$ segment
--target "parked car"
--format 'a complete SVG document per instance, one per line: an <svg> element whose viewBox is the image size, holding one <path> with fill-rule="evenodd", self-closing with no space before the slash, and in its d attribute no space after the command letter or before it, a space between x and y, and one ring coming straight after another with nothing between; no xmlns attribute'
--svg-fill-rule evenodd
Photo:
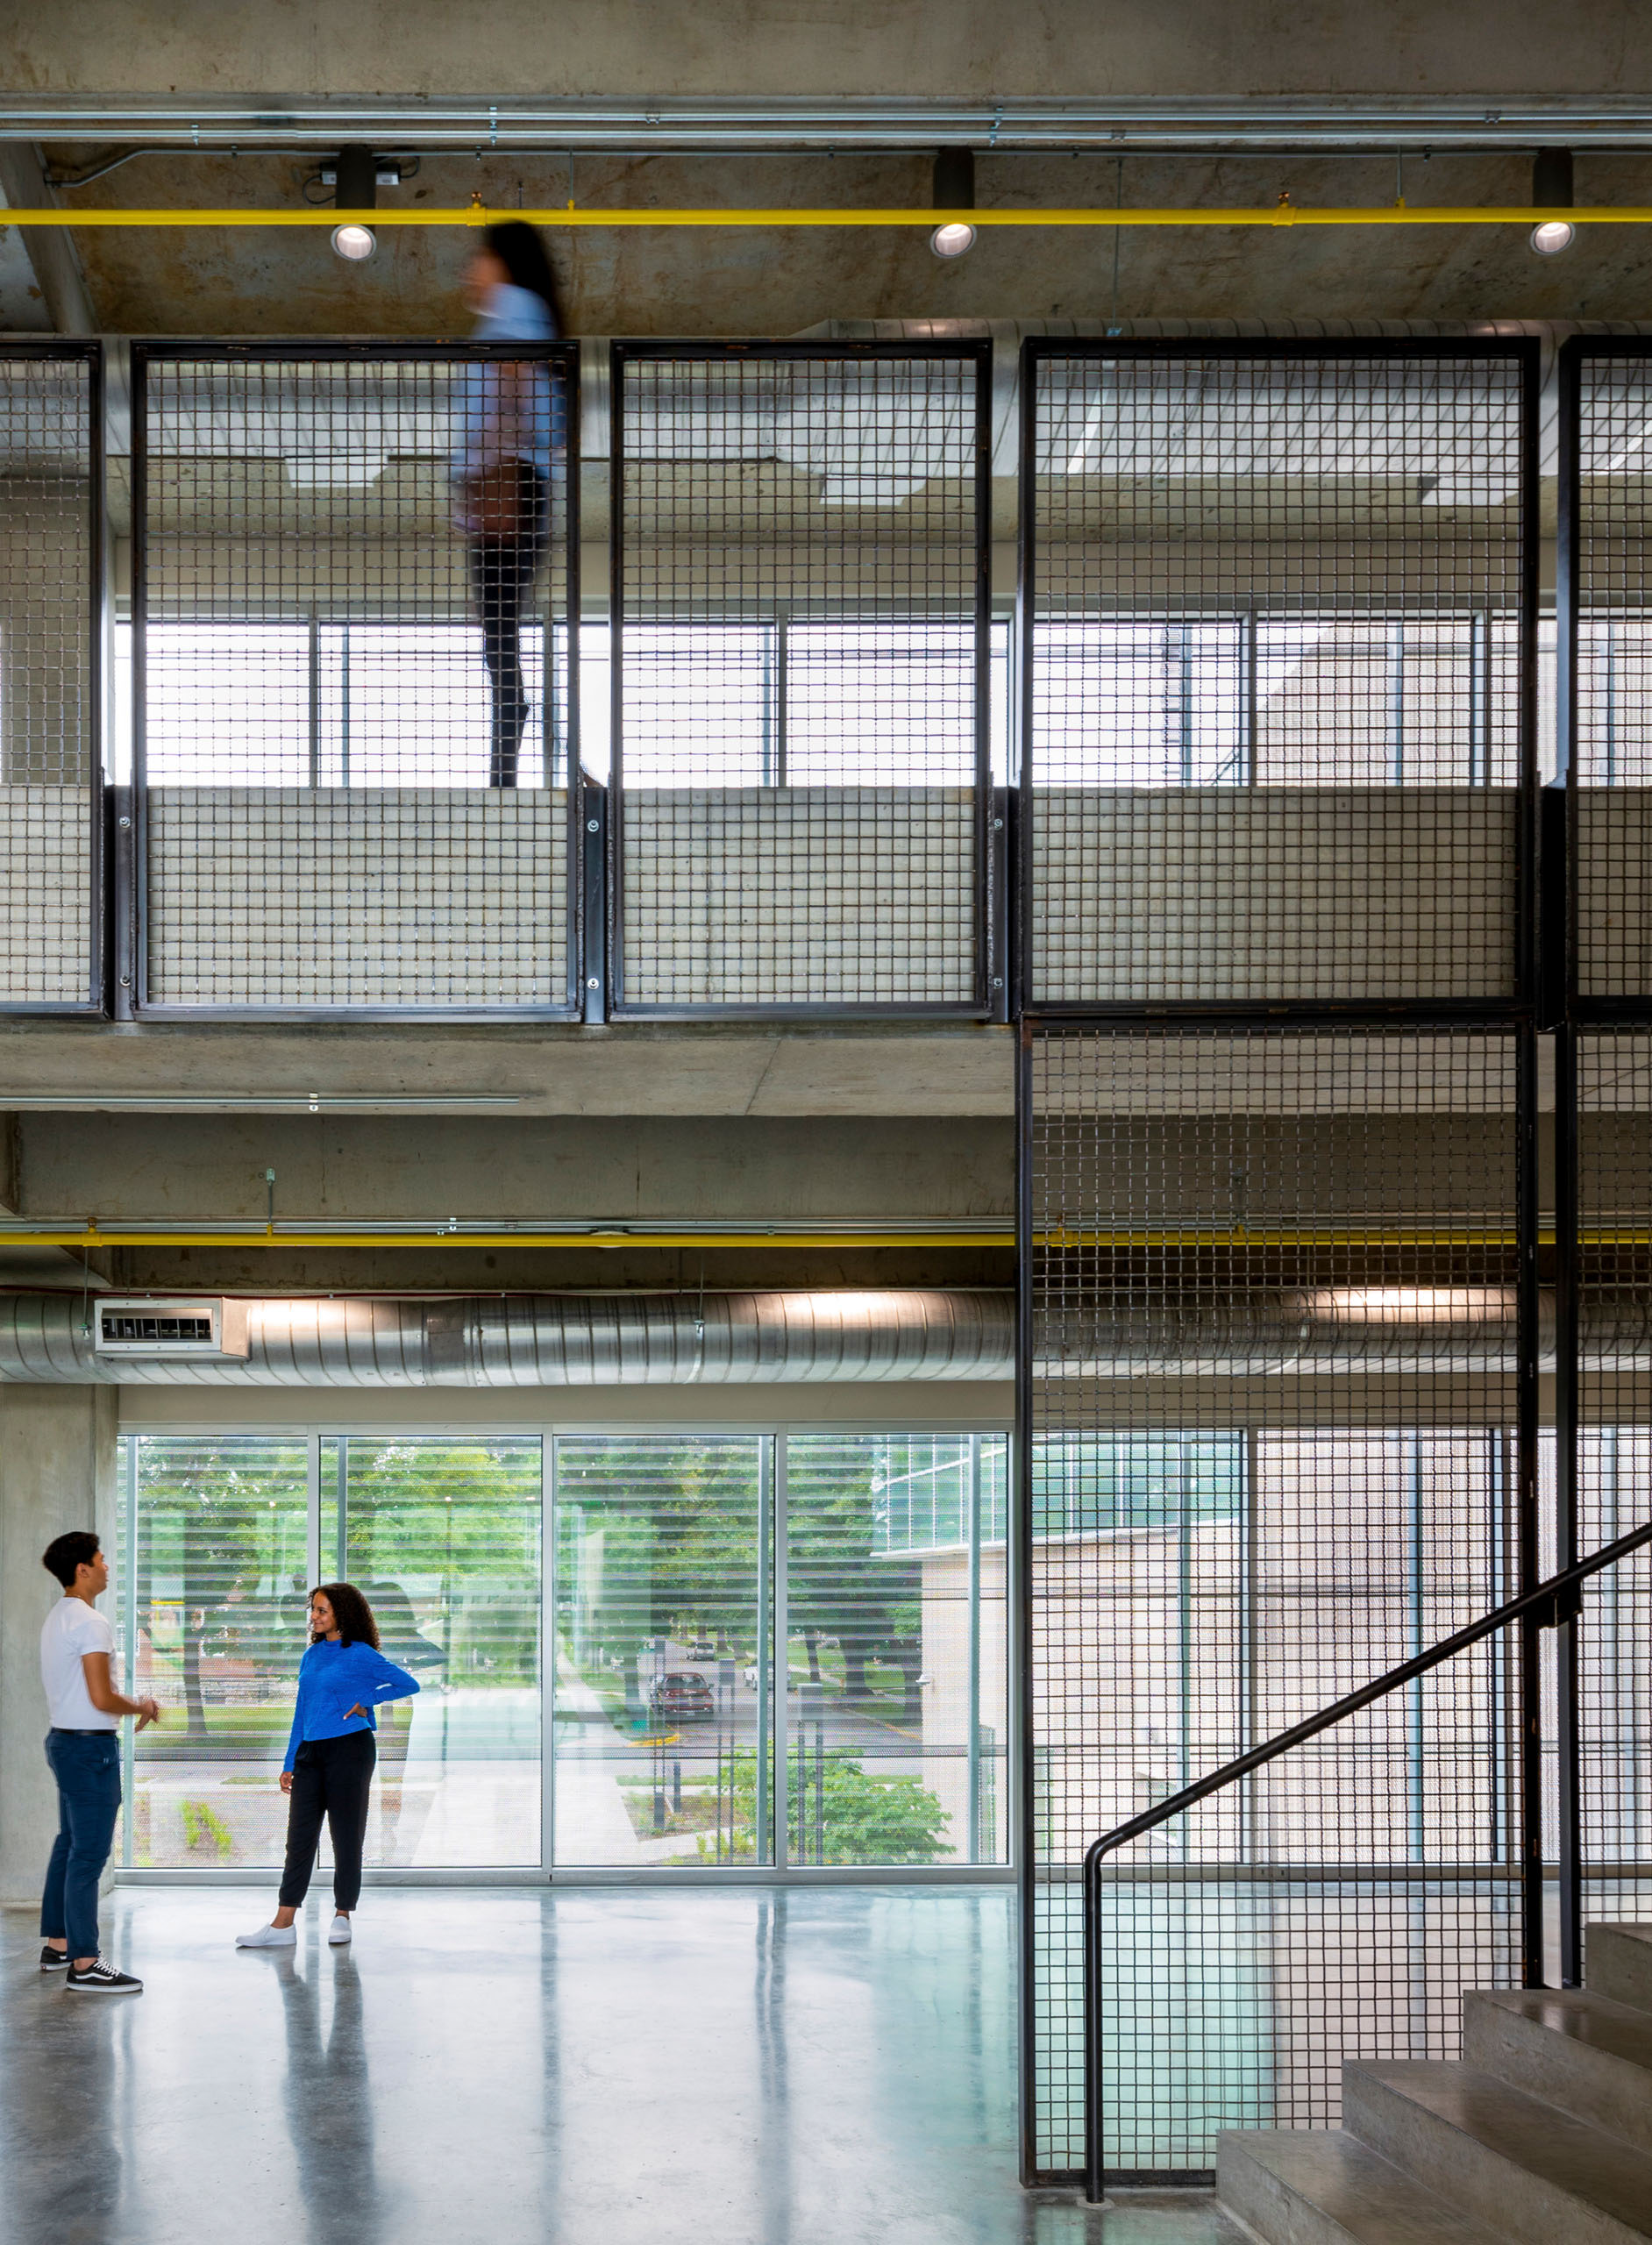
<svg viewBox="0 0 1652 2245"><path fill-rule="evenodd" d="M701 1638L690 1643L687 1649L687 1656L690 1660L713 1659L716 1658L716 1647L711 1643Z"/></svg>
<svg viewBox="0 0 1652 2245"><path fill-rule="evenodd" d="M698 1673L679 1671L668 1673L656 1679L649 1688L650 1712L657 1718L673 1720L708 1718L715 1714L714 1696L709 1686Z"/></svg>

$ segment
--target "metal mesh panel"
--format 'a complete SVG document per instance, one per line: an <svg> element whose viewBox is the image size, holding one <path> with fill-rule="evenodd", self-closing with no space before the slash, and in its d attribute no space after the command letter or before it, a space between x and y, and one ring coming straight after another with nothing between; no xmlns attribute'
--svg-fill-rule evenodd
<svg viewBox="0 0 1652 2245"><path fill-rule="evenodd" d="M737 353L625 346L616 353L615 778L620 794L617 998L621 1010L979 1008L983 993L983 819L987 785L985 347L927 354L741 347Z"/></svg>
<svg viewBox="0 0 1652 2245"><path fill-rule="evenodd" d="M1049 1030L1032 1032L1029 1115L1032 1263L1029 1771L1034 1908L1031 2054L1034 2161L1046 2173L1082 2163L1081 1858L1102 1833L1448 1634L1518 1588L1515 1039L1468 1031ZM1334 2125L1342 2059L1455 2056L1460 1990L1515 1979L1520 1957L1518 1663L1498 1639L1109 1857L1101 1928L1107 1983L1094 2042L1103 2074L1108 2169L1155 2174L1208 2170L1221 2127Z"/></svg>
<svg viewBox="0 0 1652 2245"><path fill-rule="evenodd" d="M1575 676L1570 768L1576 850L1577 992L1582 997L1652 996L1652 583L1644 551L1652 512L1652 467L1643 449L1652 403L1652 356L1594 356L1584 345L1570 369L1577 382L1575 412L1576 460L1570 531Z"/></svg>
<svg viewBox="0 0 1652 2245"><path fill-rule="evenodd" d="M102 780L96 648L99 594L98 365L94 347L37 351L0 346L0 846L7 873L0 894L0 1009L89 1008L98 1002L96 873Z"/></svg>
<svg viewBox="0 0 1652 2245"><path fill-rule="evenodd" d="M1577 1550L1584 1556L1648 1520L1652 1478L1652 1333L1646 1310L1652 1295L1652 1035L1624 1031L1578 1037L1577 1087L1579 1369L1578 1372ZM1652 1914L1652 1556L1644 1550L1585 1583L1577 1630L1579 1791L1582 1811L1584 1918L1615 1920Z"/></svg>
<svg viewBox="0 0 1652 2245"><path fill-rule="evenodd" d="M1024 751L1030 1001L1047 1005L1506 997L1514 993L1519 789L1528 766L1521 723L1523 403L1533 361L1523 353L1264 351L1204 346L1027 348L1026 524L1032 596L1024 602Z"/></svg>
<svg viewBox="0 0 1652 2245"><path fill-rule="evenodd" d="M135 609L146 927L145 995L152 1008L562 1011L570 1008L569 360L523 345L487 352L135 353L139 369Z"/></svg>

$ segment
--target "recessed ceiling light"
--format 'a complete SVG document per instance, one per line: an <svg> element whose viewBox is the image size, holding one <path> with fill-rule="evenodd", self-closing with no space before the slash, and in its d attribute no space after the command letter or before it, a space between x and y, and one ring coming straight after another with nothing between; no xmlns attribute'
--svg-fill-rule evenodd
<svg viewBox="0 0 1652 2245"><path fill-rule="evenodd" d="M1575 240L1576 228L1571 223L1562 220L1549 220L1540 223L1533 229L1530 238L1530 246L1535 253L1543 255L1557 254L1568 249Z"/></svg>
<svg viewBox="0 0 1652 2245"><path fill-rule="evenodd" d="M945 224L935 229L930 239L930 248L938 258L949 260L963 255L973 246L977 238L977 228L965 223L957 221Z"/></svg>
<svg viewBox="0 0 1652 2245"><path fill-rule="evenodd" d="M373 258L378 246L374 230L360 224L347 223L336 227L331 233L331 246L336 254L347 261L361 262Z"/></svg>

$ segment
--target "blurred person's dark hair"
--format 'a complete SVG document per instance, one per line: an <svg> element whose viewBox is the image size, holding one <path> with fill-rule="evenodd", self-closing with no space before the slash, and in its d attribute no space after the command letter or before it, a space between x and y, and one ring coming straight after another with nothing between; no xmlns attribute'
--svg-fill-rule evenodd
<svg viewBox="0 0 1652 2245"><path fill-rule="evenodd" d="M511 284L536 294L547 305L559 332L561 327L554 275L544 242L537 229L524 220L509 220L489 224L483 232L482 243L503 264Z"/></svg>

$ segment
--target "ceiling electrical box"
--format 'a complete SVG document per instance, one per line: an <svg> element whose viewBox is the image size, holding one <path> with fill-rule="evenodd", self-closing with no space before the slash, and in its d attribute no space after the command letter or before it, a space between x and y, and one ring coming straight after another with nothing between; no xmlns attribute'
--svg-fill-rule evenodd
<svg viewBox="0 0 1652 2245"><path fill-rule="evenodd" d="M218 1360L246 1359L248 1355L248 1305L245 1301L227 1298L120 1298L105 1295L96 1301L96 1353L105 1357Z"/></svg>

